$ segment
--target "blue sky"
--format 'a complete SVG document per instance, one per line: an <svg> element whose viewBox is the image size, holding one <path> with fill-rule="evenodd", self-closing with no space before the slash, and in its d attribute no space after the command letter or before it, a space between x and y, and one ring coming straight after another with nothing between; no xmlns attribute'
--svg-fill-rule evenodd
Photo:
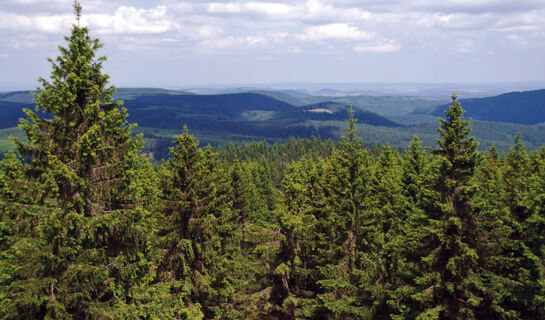
<svg viewBox="0 0 545 320"><path fill-rule="evenodd" d="M178 88L208 85L252 85L287 82L386 82L455 83L533 81L545 81L545 1L539 0L295 0L240 1L198 0L80 0L83 7L82 23L89 26L93 36L100 38L104 45L100 53L108 56L104 71L111 75L111 82L117 86L144 86ZM58 55L57 45L64 45L63 36L69 33L74 19L70 0L0 0L0 90L35 88L39 76L48 77L50 70L46 58Z"/></svg>

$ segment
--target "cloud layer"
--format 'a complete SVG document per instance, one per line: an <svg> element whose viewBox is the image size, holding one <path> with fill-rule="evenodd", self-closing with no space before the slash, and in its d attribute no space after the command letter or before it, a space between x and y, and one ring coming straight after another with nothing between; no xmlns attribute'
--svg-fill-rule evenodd
<svg viewBox="0 0 545 320"><path fill-rule="evenodd" d="M373 77L357 75L357 71L377 71L376 64L384 64L383 71L376 81L423 81L420 77L432 75L430 82L441 78L433 76L437 66L455 59L463 59L464 63L457 61L454 65L466 65L468 75L484 59L498 65L507 63L506 59L530 55L530 63L545 52L545 0L415 0L290 0L247 1L195 0L81 0L84 10L82 24L88 25L94 35L100 37L108 49L109 56L122 55L135 64L147 59L149 67L155 66L160 71L160 64L182 62L212 65L245 61L263 73L279 69L264 65L276 61L276 65L302 63L308 68L314 66L326 69L318 81L327 81L328 74L340 82L338 70L349 70L348 66L362 59L369 59L369 64L350 70L346 80L373 81ZM61 36L69 32L73 19L71 0L3 0L0 4L0 67L28 48L42 48L48 53ZM307 76L297 78L289 74L285 80L305 80L313 77L314 71L308 71ZM282 80L279 74L272 72L270 81ZM192 79L170 76L172 81L182 80L188 82ZM513 76L514 80L522 80L525 76L522 72ZM538 75L529 73L526 78L533 81ZM483 75L478 80L494 80L492 75L487 77ZM296 66L293 70L306 71L304 67ZM253 70L244 70L243 75L253 74ZM198 81L206 82L206 76L202 75ZM477 70L483 73L489 69L481 67ZM254 74L248 81L257 80ZM263 74L259 81L267 81ZM417 76L415 70L423 71ZM227 67L224 72L233 72ZM226 73L218 78L227 78ZM405 70L398 70L405 64ZM202 72L210 72L206 67Z"/></svg>

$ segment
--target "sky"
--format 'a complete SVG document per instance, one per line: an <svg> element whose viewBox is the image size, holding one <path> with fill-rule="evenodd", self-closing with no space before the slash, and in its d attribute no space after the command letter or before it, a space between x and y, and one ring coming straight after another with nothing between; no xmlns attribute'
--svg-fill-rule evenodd
<svg viewBox="0 0 545 320"><path fill-rule="evenodd" d="M100 39L105 46L98 53L108 57L103 70L111 76L111 83L119 87L143 87L187 88L198 86L233 86L275 83L384 83L463 83L545 81L545 0L262 0L246 1L212 0L80 0L83 9L82 24L88 26L92 36ZM31 89L37 86L39 77L48 78L52 69L46 59L58 56L58 45L65 45L64 36L69 34L74 22L72 0L0 0L0 90Z"/></svg>

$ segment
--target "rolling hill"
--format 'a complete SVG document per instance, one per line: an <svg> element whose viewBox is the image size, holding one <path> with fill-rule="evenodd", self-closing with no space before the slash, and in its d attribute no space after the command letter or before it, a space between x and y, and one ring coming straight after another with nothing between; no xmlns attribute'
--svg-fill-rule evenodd
<svg viewBox="0 0 545 320"><path fill-rule="evenodd" d="M220 145L225 143L258 140L273 142L289 138L317 136L336 139L343 134L350 105L354 106L359 135L365 144L388 143L397 148L406 148L413 135L418 135L426 146L434 146L437 135L437 117L442 116L445 105L432 107L439 100L416 97L383 97L361 96L331 97L313 96L295 91L256 91L201 95L187 92L150 88L120 88L115 98L124 100L129 115L128 122L138 124L135 132L144 134L146 152L154 153L156 159L166 157L174 135L179 134L183 125L187 125L191 133L198 137L202 144ZM541 115L544 90L530 92L518 92L488 98L460 100L463 108L468 110L465 116L477 119L472 122L474 136L481 143L480 150L487 149L494 143L501 151L507 151L511 145L516 132L521 132L528 149L532 150L545 144L545 120ZM20 118L25 116L21 108L34 108L30 92L19 91L0 94L0 154L11 148L7 135L22 135L16 128ZM382 110L393 115L386 117L365 109ZM420 105L420 114L409 113ZM496 122L502 120L520 123ZM503 104L516 108L511 110Z"/></svg>
<svg viewBox="0 0 545 320"><path fill-rule="evenodd" d="M534 125L545 122L545 89L539 90L507 93L496 96L483 98L461 99L459 104L466 110L465 117L480 120L523 124L528 125ZM432 114L438 116L442 116L449 105L441 105L434 110Z"/></svg>
<svg viewBox="0 0 545 320"><path fill-rule="evenodd" d="M167 154L173 136L181 131L183 125L187 125L191 132L199 137L202 143L216 145L232 141L266 140L275 141L292 137L301 137L320 136L324 138L336 138L340 135L339 122L342 126L348 115L349 105L336 102L328 102L297 106L273 98L267 95L252 92L240 93L201 95L158 89L137 88L139 89L120 89L115 98L124 99L124 107L128 109L128 122L139 124L136 131L143 133L147 142L147 149L163 157ZM31 95L27 92L5 93L0 98L0 111L1 119L0 128L14 128L19 122L19 118L24 117L22 107L33 108ZM360 123L375 126L395 127L399 125L393 121L374 113L363 110L355 110L355 115Z"/></svg>

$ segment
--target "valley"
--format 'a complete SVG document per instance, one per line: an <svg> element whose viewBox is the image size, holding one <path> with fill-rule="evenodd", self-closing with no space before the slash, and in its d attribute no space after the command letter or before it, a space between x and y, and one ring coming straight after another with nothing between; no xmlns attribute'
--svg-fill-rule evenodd
<svg viewBox="0 0 545 320"><path fill-rule="evenodd" d="M286 140L290 137L303 138L317 137L336 140L344 133L345 123L350 107L354 108L359 136L365 145L386 144L398 149L406 149L415 134L421 138L423 145L433 147L437 138L438 119L448 104L448 100L434 97L398 95L319 95L297 90L232 89L206 94L198 94L188 90L172 90L153 88L120 88L114 98L124 101L124 106L128 111L128 122L138 124L133 132L143 134L145 142L145 152L153 155L156 160L167 157L174 135L179 134L185 124L203 145L219 146L231 142L237 143L263 140L272 143ZM517 132L522 134L524 143L531 150L539 147L545 143L545 90L507 93L492 97L461 99L461 105L467 110L466 117L472 118L473 133L480 142L479 150L485 150L494 145L502 152L508 151ZM23 108L34 108L31 92L23 91L0 93L0 153L13 148L7 137L20 134L15 130L20 118L24 118Z"/></svg>

